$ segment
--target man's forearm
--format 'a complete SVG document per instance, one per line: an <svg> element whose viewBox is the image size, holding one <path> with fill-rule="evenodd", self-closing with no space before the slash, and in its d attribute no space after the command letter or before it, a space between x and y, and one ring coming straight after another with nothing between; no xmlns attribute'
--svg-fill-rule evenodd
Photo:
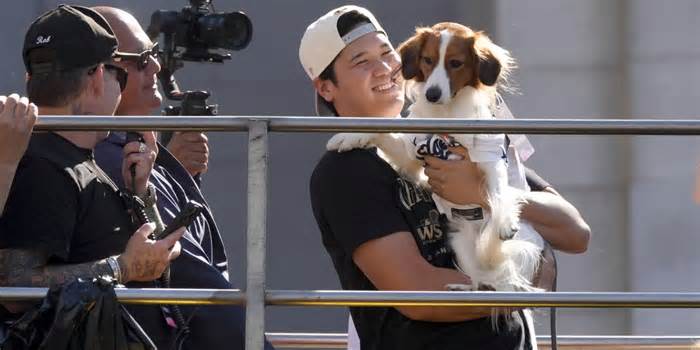
<svg viewBox="0 0 700 350"><path fill-rule="evenodd" d="M0 249L0 286L19 287L48 287L53 285L62 284L77 278L90 278L105 275L111 276L114 273L105 259L79 264L55 265L47 266L48 258L43 252L20 249Z"/></svg>
<svg viewBox="0 0 700 350"><path fill-rule="evenodd" d="M529 192L525 194L526 203L522 209L522 218L530 222L538 233L557 250L573 253L580 253L586 250L590 236L590 229L579 213L577 209L554 191L550 190L541 192Z"/></svg>
<svg viewBox="0 0 700 350"><path fill-rule="evenodd" d="M0 217L3 212L11 187L14 177L16 170L16 164L12 165L4 164L0 164Z"/></svg>
<svg viewBox="0 0 700 350"><path fill-rule="evenodd" d="M497 312L502 313L506 310L502 308L480 307L454 307L430 306L428 307L399 307L398 309L405 315L415 320L434 322L457 322L482 318L492 316ZM468 284L472 282L462 273L453 269L436 267L428 273L421 273L422 279L421 285L412 288L418 290L445 290L446 285L451 284Z"/></svg>

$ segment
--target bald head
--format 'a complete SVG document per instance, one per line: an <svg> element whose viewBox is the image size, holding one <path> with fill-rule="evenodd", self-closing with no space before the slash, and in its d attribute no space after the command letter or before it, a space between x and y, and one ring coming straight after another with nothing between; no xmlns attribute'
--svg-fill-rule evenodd
<svg viewBox="0 0 700 350"><path fill-rule="evenodd" d="M150 55L144 67L140 59L123 61L114 63L129 71L126 89L122 93L122 99L117 111L117 115L147 115L160 106L162 99L156 84L157 79L156 75L160 70L160 66L156 56ZM126 11L111 7L100 6L92 8L105 18L114 31L119 43L118 50L125 53L140 54L153 48L153 44L135 17Z"/></svg>
<svg viewBox="0 0 700 350"><path fill-rule="evenodd" d="M119 51L126 52L138 53L147 49L151 46L151 42L147 35L135 17L129 13L123 10L117 8L104 6L100 6L91 8L102 15L112 27L119 42Z"/></svg>

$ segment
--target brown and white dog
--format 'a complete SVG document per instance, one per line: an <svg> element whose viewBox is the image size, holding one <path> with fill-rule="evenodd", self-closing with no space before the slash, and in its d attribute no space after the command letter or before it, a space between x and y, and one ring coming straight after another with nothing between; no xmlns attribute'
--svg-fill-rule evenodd
<svg viewBox="0 0 700 350"><path fill-rule="evenodd" d="M505 157L505 135L355 134L343 133L335 135L328 143L327 149L340 151L375 146L381 150L385 158L400 174L421 185L428 186L423 173L422 155L431 155L453 160L456 155L449 153L448 146L461 145L468 149L470 157L485 174L489 208L483 211L475 205L459 206L433 194L438 209L449 218L452 230L450 242L460 269L472 279L471 290L485 287L503 291L534 290L530 282L537 268L540 255L538 246L527 241L512 238L518 230L521 201L519 192L508 185L507 161ZM407 94L413 103L408 118L444 118L493 119L490 107L496 103L499 87L503 88L514 65L509 52L494 44L485 34L456 23L440 23L431 27L417 28L415 34L400 46L398 50L402 58L402 73L407 82ZM466 216L457 214L469 212Z"/></svg>

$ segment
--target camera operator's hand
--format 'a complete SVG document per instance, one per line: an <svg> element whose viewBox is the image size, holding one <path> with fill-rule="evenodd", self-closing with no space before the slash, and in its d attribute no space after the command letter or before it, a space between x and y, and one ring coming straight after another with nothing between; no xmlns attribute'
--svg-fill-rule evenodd
<svg viewBox="0 0 700 350"><path fill-rule="evenodd" d="M193 176L200 174L206 173L208 168L209 152L208 139L205 134L198 132L175 132L167 146L168 150L180 161L188 172Z"/></svg>
<svg viewBox="0 0 700 350"><path fill-rule="evenodd" d="M143 132L142 135L144 139L144 143L136 141L126 144L123 148L123 154L122 175L127 189L134 189L134 181L135 183L135 194L142 198L147 192L148 181L156 159L158 150L155 136L153 132ZM132 179L131 170L132 165L135 165L136 172L135 179Z"/></svg>
<svg viewBox="0 0 700 350"><path fill-rule="evenodd" d="M142 225L132 236L127 243L125 251L117 257L122 276L122 283L133 281L151 281L160 277L171 261L178 257L181 251L181 247L178 241L185 232L185 228L180 228L168 236L160 240L156 241L149 238L149 235L155 230L155 225L151 223Z"/></svg>
<svg viewBox="0 0 700 350"><path fill-rule="evenodd" d="M0 165L7 168L13 172L22 156L26 150L32 130L37 118L38 110L36 106L28 101L27 97L21 97L17 94L13 94L8 97L4 96L0 96L0 140L3 144L0 147Z"/></svg>

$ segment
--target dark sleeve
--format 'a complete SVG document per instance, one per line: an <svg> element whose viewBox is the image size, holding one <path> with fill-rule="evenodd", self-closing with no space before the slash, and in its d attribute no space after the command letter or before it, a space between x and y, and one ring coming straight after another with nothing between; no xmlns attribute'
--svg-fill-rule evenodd
<svg viewBox="0 0 700 350"><path fill-rule="evenodd" d="M312 177L311 186L312 205L321 230L328 230L324 234L331 234L346 253L351 256L357 247L368 241L401 231L411 231L398 206L396 174L383 162L367 151L352 151L345 155L336 155L335 161L326 162L316 169Z"/></svg>
<svg viewBox="0 0 700 350"><path fill-rule="evenodd" d="M532 191L542 191L548 187L552 187L551 184L538 175L535 171L528 167L524 167L525 171L526 180Z"/></svg>
<svg viewBox="0 0 700 350"><path fill-rule="evenodd" d="M77 186L68 175L48 162L42 159L24 158L20 163L13 182L4 213L0 219L0 247L7 248L42 249L51 256L64 260L68 259L70 243L76 222L78 204L77 195Z"/></svg>

